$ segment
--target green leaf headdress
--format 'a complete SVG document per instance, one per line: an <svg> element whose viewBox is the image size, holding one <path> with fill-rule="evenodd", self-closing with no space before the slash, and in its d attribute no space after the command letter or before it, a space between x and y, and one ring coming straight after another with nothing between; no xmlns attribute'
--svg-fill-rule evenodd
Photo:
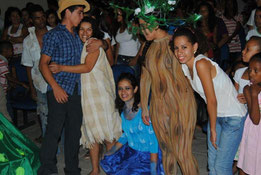
<svg viewBox="0 0 261 175"><path fill-rule="evenodd" d="M120 9L126 13L126 17L125 21L129 29L130 27L133 34L135 34L139 31L144 28L147 28L152 31L155 27L160 26L165 26L167 27L171 25L175 26L179 26L183 25L187 23L195 23L200 17L200 15L196 14L191 14L188 18L184 19L176 18L170 18L168 17L170 12L175 10L176 4L177 6L177 1L175 0L138 0L136 4L139 6L135 9L131 9L126 7L122 7L111 3L110 4L113 8ZM133 25L133 22L128 20L131 15L134 15L136 17L144 20L147 24L146 26L142 26L138 27Z"/></svg>

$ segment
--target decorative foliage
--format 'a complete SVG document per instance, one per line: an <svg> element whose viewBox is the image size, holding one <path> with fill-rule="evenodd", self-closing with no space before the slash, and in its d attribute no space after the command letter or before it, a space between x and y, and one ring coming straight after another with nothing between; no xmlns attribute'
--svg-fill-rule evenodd
<svg viewBox="0 0 261 175"><path fill-rule="evenodd" d="M0 162L8 162L8 160L5 155L4 153L0 153Z"/></svg>
<svg viewBox="0 0 261 175"><path fill-rule="evenodd" d="M175 5L176 7L177 1L175 0L138 0L137 2L137 6L139 6L135 9L131 9L127 7L122 7L112 3L110 3L111 6L116 9L120 9L126 13L126 17L125 21L128 27L133 34L135 34L146 27L147 28L151 31L156 27L160 25L161 26L167 26L167 27L171 25L175 26L179 26L183 25L187 23L194 23L198 20L199 20L201 16L197 14L193 14L189 17L186 19L172 18L168 18L170 12L175 10ZM147 24L146 26L142 26L140 27L133 25L133 21L129 21L129 16L133 15L138 18L144 20Z"/></svg>
<svg viewBox="0 0 261 175"><path fill-rule="evenodd" d="M25 154L23 150L16 148L16 151L22 156L26 155Z"/></svg>
<svg viewBox="0 0 261 175"><path fill-rule="evenodd" d="M3 134L0 130L0 140L3 140Z"/></svg>
<svg viewBox="0 0 261 175"><path fill-rule="evenodd" d="M16 175L25 175L25 169L24 168L20 166L20 168L19 166L16 170Z"/></svg>

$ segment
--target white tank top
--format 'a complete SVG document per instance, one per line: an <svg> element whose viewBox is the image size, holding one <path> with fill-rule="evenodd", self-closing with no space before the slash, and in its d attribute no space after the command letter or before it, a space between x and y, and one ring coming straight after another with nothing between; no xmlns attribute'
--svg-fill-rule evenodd
<svg viewBox="0 0 261 175"><path fill-rule="evenodd" d="M21 36L22 32L23 24L20 24L17 31L15 32L17 33L12 33L11 35L12 24L10 27L9 25L8 31L8 35L12 37L17 37ZM14 55L21 54L23 50L23 43L15 43L17 44L13 44L13 47Z"/></svg>
<svg viewBox="0 0 261 175"><path fill-rule="evenodd" d="M203 55L199 55L195 58L193 66L193 79L192 79L188 68L186 64L182 64L182 68L185 75L189 80L191 84L193 89L206 101L206 97L202 86L201 81L197 73L196 67L196 63L198 60L205 59L211 62L211 64L215 66L216 70L216 76L212 79L216 97L217 101L217 117L221 117L238 116L242 117L246 115L246 109L243 104L239 103L240 102L236 99L238 94L231 81L225 72L214 62L208 58Z"/></svg>

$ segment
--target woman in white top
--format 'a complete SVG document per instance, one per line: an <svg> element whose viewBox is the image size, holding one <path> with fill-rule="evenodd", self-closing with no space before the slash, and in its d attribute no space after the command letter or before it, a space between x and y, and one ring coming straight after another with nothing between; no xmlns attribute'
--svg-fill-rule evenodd
<svg viewBox="0 0 261 175"><path fill-rule="evenodd" d="M242 136L243 126L246 113L246 110L243 105L237 99L237 92L229 78L217 64L206 57L197 52L199 47L194 31L189 28L184 27L177 29L173 36L174 46L174 54L182 65L183 72L190 82L193 89L206 101L210 122L209 120L208 133L208 165L210 175L217 174L228 175L232 175L232 166L234 158Z"/></svg>
<svg viewBox="0 0 261 175"><path fill-rule="evenodd" d="M2 36L2 40L6 40L11 42L13 45L14 52L14 56L21 56L23 49L23 42L24 38L28 35L28 31L26 27L21 23L21 12L18 8L14 7L11 7L7 10L9 10L8 17L6 17L10 20L11 24L11 25L6 28L5 29Z"/></svg>
<svg viewBox="0 0 261 175"><path fill-rule="evenodd" d="M126 18L126 14L121 9L117 9L117 22L121 23L120 24L120 26L118 30L117 31L115 38L116 42L115 57L115 63L118 64L122 64L129 65L129 64L138 54L140 47L140 43L138 39L138 38L133 35L132 35L130 31L128 31L126 22L124 21ZM136 64L136 66L133 66L133 67L137 76L139 69Z"/></svg>

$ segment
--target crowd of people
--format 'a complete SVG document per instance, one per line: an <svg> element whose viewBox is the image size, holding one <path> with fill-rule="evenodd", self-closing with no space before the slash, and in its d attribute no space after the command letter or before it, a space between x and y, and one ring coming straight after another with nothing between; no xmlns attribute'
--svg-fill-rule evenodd
<svg viewBox="0 0 261 175"><path fill-rule="evenodd" d="M78 153L81 144L86 151L86 156L90 156L92 167L91 175L99 175L101 167L106 174L177 174L178 166L184 175L199 175L198 163L192 153L192 144L195 127L197 126L207 133L208 157L208 169L210 175L222 175L243 174L258 175L261 171L261 126L260 122L261 90L261 0L247 1L243 12L239 13L237 0L207 0L195 1L183 0L179 1L173 0L136 1L97 1L75 0L48 0L48 10L44 10L39 4L27 3L25 8L10 7L6 10L4 24L0 30L1 34L0 47L0 111L12 124L14 117L10 97L15 98L15 88L19 86L24 89L37 104L37 112L41 127L41 135L36 141L40 142L39 164L34 173L41 175L58 174L56 157L59 141L63 141L65 160L64 174L80 174ZM16 68L17 64L25 67L26 81L20 80ZM192 12L201 15L190 20Z"/></svg>

